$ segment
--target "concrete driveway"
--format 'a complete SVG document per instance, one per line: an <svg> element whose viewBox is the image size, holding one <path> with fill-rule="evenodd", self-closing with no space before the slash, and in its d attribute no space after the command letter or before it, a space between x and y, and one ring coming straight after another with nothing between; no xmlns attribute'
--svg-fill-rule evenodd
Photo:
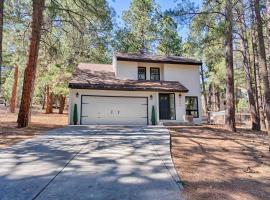
<svg viewBox="0 0 270 200"><path fill-rule="evenodd" d="M51 199L73 199L121 200L180 200L181 198L179 181L173 166L170 155L169 142L169 135L167 129L163 127L145 127L89 126L76 126L53 130L44 135L41 135L8 148L0 150L0 200Z"/></svg>

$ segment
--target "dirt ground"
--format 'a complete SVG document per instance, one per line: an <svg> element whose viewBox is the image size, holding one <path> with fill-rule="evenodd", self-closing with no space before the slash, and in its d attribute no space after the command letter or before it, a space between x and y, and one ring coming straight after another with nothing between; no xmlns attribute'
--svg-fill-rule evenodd
<svg viewBox="0 0 270 200"><path fill-rule="evenodd" d="M178 173L184 186L184 194L187 200L266 200L270 200L270 152L268 151L269 139L266 133L249 131L241 129L236 133L231 133L223 129L211 126L195 126L189 127L175 127L171 128L172 146L172 153L174 162Z"/></svg>
<svg viewBox="0 0 270 200"><path fill-rule="evenodd" d="M10 113L7 108L0 108L0 148L3 148L17 143L21 141L43 133L51 129L62 127L66 125L68 121L68 117L66 113L61 115L62 114L44 114L44 110L36 110L32 112L31 118L31 122L27 128L16 128L17 124L16 122L17 118L17 114Z"/></svg>

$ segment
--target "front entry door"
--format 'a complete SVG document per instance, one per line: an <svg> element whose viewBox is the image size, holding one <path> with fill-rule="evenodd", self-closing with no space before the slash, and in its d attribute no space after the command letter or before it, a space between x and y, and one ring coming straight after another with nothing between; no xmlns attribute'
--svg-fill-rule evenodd
<svg viewBox="0 0 270 200"><path fill-rule="evenodd" d="M169 96L170 98L169 94L159 94L159 118L162 120L169 120L170 118L170 103L169 98L170 100Z"/></svg>

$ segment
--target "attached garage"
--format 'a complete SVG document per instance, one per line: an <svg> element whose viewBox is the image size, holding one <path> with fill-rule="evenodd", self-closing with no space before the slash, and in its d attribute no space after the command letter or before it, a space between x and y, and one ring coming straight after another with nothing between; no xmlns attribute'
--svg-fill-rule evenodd
<svg viewBox="0 0 270 200"><path fill-rule="evenodd" d="M139 97L117 96L101 96L81 95L81 109L80 124L85 125L147 125L148 119L148 97Z"/></svg>
<svg viewBox="0 0 270 200"><path fill-rule="evenodd" d="M69 124L88 125L140 125L142 126L159 123L159 117L160 115L162 120L183 120L179 118L185 115L185 96L180 94L188 92L188 89L183 86L179 81L164 81L122 79L117 79L113 65L95 64L89 64L81 63L77 67L69 84L70 91L69 106ZM161 99L164 99L163 106L159 105Z"/></svg>

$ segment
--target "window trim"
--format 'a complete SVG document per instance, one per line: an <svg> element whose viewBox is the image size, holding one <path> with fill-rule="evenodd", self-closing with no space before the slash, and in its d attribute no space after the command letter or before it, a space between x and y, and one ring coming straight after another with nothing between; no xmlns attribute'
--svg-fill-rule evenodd
<svg viewBox="0 0 270 200"><path fill-rule="evenodd" d="M146 80L146 72L146 67L138 67L138 80ZM145 78L143 79L139 79L139 69L144 69L144 76Z"/></svg>
<svg viewBox="0 0 270 200"><path fill-rule="evenodd" d="M185 106L186 104L186 98L195 98L197 102L197 106L196 111L195 109L187 110L186 106L185 108L186 114L187 116L187 111L191 112L194 111L198 112L197 113L197 116L192 116L195 118L199 118L199 114L200 116L199 112L198 97L199 96L185 96Z"/></svg>
<svg viewBox="0 0 270 200"><path fill-rule="evenodd" d="M160 68L156 67L150 67L150 80L155 81L160 81L160 72ZM159 79L157 80L155 80L151 79L152 70L154 69L158 69Z"/></svg>

